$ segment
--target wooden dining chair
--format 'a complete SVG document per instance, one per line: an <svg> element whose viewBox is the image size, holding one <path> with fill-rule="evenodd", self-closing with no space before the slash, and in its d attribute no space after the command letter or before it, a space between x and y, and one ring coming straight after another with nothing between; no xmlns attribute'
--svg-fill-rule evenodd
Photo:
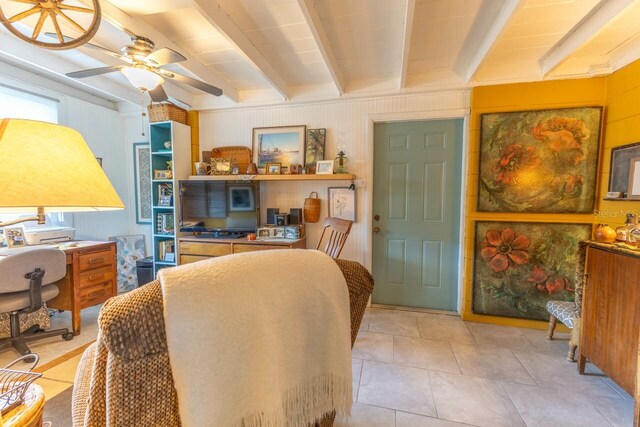
<svg viewBox="0 0 640 427"><path fill-rule="evenodd" d="M349 234L353 221L341 219L339 218L329 217L324 220L324 228L316 249L317 250L323 250L328 255L335 259L339 258L341 252ZM323 249L321 248L325 234L327 234L326 242Z"/></svg>

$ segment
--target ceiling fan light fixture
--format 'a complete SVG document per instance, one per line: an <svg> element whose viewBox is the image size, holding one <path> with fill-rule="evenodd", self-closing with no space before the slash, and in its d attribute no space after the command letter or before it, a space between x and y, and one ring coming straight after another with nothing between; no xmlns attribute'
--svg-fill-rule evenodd
<svg viewBox="0 0 640 427"><path fill-rule="evenodd" d="M125 67L120 70L122 72L133 86L143 91L149 91L154 89L164 82L163 78L146 67L142 66L134 66L130 67Z"/></svg>

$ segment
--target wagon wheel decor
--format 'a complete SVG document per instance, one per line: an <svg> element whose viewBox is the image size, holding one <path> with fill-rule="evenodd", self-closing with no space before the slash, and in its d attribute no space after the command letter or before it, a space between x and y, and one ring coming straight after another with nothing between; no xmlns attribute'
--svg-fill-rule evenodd
<svg viewBox="0 0 640 427"><path fill-rule="evenodd" d="M95 34L100 24L101 12L99 0L91 0L84 3L62 0L0 0L0 22L13 34L19 38L31 44L48 49L58 50L71 49L79 46L89 41ZM38 37L46 31L50 31L55 36L47 38L52 41L44 41ZM60 26L64 25L64 33Z"/></svg>

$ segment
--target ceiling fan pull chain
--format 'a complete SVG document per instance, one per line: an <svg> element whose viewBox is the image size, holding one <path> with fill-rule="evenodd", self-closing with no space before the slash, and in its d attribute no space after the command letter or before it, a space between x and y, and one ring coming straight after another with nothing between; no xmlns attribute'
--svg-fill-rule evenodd
<svg viewBox="0 0 640 427"><path fill-rule="evenodd" d="M147 115L145 109L145 98L144 93L142 90L140 93L141 114L141 134L144 138L145 134L145 124L144 119Z"/></svg>

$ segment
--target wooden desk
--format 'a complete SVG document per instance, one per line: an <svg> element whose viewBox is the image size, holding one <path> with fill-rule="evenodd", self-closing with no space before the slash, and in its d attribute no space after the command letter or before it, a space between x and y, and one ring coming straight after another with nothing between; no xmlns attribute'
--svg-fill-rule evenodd
<svg viewBox="0 0 640 427"><path fill-rule="evenodd" d="M578 365L579 374L584 374L587 359L591 361L622 388L635 397L634 427L640 426L640 373L638 356L640 348L640 252L620 249L615 246L592 242L587 242L586 275L582 313Z"/></svg>
<svg viewBox="0 0 640 427"><path fill-rule="evenodd" d="M306 249L306 238L294 240L278 240L250 241L245 238L236 239L218 238L182 237L178 239L179 260L179 264L186 264L214 257L252 251L276 249L290 249L295 248L302 249Z"/></svg>
<svg viewBox="0 0 640 427"><path fill-rule="evenodd" d="M72 330L75 335L79 335L81 331L81 309L97 305L104 302L111 297L117 295L116 246L115 242L102 242L81 241L59 245L66 254L67 272L66 277L56 283L59 289L59 294L46 303L49 308L72 311ZM78 246L69 246L75 244Z"/></svg>

